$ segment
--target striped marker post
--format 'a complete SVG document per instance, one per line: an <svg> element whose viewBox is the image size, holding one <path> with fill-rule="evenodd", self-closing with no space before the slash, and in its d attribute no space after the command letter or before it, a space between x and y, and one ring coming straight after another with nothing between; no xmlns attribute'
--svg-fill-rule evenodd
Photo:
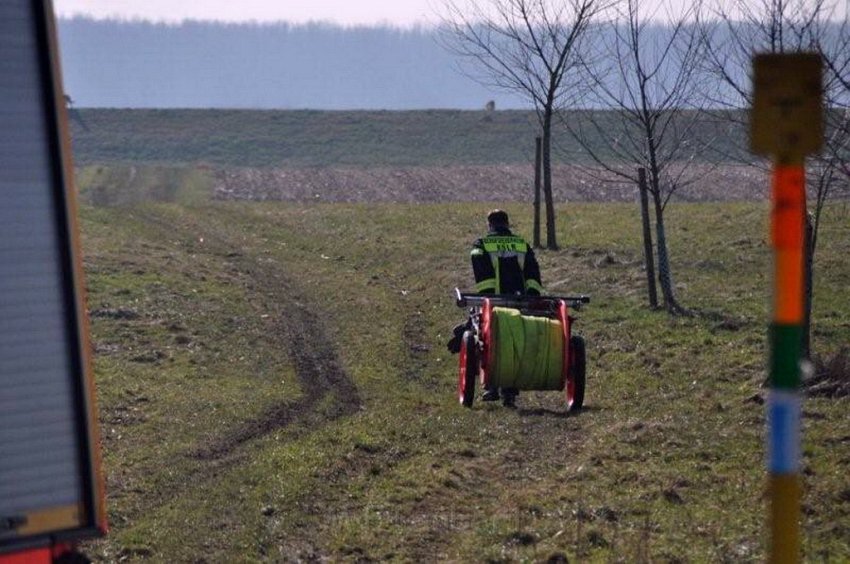
<svg viewBox="0 0 850 564"><path fill-rule="evenodd" d="M801 422L801 352L804 316L804 255L806 200L804 160L806 155L819 151L823 141L822 61L817 54L758 55L754 60L754 86L751 131L751 148L754 152L771 156L774 161L772 180L771 241L774 253L774 278L773 315L770 327L770 391L767 404L767 463L769 475L770 508L769 513L770 532L769 563L798 563L801 556L800 514L801 494L800 466Z"/></svg>
<svg viewBox="0 0 850 564"><path fill-rule="evenodd" d="M770 499L771 563L795 562L799 561L800 547L799 517L800 513L800 417L801 411L799 390L804 301L803 275L804 219L806 211L804 166L801 162L792 164L775 164L773 172L771 227L771 240L774 251L774 281L773 320L770 330L770 377L771 389L767 404L768 436L768 462Z"/></svg>

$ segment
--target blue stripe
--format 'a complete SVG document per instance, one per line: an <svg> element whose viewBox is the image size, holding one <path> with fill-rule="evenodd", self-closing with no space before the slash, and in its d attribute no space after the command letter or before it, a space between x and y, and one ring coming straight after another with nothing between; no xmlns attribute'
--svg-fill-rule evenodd
<svg viewBox="0 0 850 564"><path fill-rule="evenodd" d="M798 473L800 465L800 400L798 394L785 392L771 392L767 406L768 428L768 468L771 473L778 474Z"/></svg>

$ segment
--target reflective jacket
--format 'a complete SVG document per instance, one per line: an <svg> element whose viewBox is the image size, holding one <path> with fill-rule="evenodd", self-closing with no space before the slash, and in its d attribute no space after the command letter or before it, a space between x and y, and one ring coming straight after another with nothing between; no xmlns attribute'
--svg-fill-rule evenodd
<svg viewBox="0 0 850 564"><path fill-rule="evenodd" d="M476 240L471 251L471 260L476 283L475 290L479 293L512 294L524 294L539 295L543 293L539 267L532 249L525 240L505 229L488 233L486 237Z"/></svg>

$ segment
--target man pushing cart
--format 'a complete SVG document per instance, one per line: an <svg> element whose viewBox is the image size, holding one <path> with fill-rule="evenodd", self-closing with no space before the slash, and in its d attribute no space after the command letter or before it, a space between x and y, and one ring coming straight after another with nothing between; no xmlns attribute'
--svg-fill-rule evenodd
<svg viewBox="0 0 850 564"><path fill-rule="evenodd" d="M466 406L472 406L476 378L485 390L481 398L485 402L501 399L506 407L514 407L519 390L565 390L568 409L579 409L583 403L585 379L585 347L582 337L570 335L572 319L568 310L589 302L589 297L544 297L539 268L531 246L511 232L507 212L495 209L487 215L489 235L476 241L471 252L472 266L476 281L476 293L463 293L456 289L456 302L459 307L470 308L468 321L455 327L453 338L448 344L449 351L460 353L458 393L460 402Z"/></svg>

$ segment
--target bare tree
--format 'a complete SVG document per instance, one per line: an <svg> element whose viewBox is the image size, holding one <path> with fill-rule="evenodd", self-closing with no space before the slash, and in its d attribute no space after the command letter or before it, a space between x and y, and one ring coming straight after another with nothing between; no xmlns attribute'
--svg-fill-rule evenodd
<svg viewBox="0 0 850 564"><path fill-rule="evenodd" d="M556 108L564 104L566 97L574 93L567 83L568 76L575 69L581 44L591 22L602 8L602 0L446 0L443 4L441 36L443 44L459 57L464 72L481 83L517 93L529 100L534 106L542 134L543 189L546 206L547 248L558 249L552 188L551 150L553 117Z"/></svg>
<svg viewBox="0 0 850 564"><path fill-rule="evenodd" d="M850 61L850 2L841 14L841 4L833 0L716 0L712 8L717 20L704 24L702 33L706 48L707 70L718 78L718 89L712 101L721 111L713 114L745 129L746 115L741 109L752 105L750 69L755 53L777 53L811 51L820 53L824 62L824 87L826 107L826 136L824 151L808 160L807 188L812 228L806 247L806 272L812 272L823 208L834 193L847 193L847 183L850 178ZM811 275L808 275L804 351L807 355L810 341L811 291ZM745 157L754 166L765 168L766 162Z"/></svg>
<svg viewBox="0 0 850 564"><path fill-rule="evenodd" d="M815 51L822 55L825 63L825 90L828 107L832 109L847 108L850 101L850 1L845 8L843 16L839 13L837 0L714 0L711 10L715 19L705 21L701 31L706 45L706 69L717 78L717 87L711 101L715 116L738 125L738 131L746 131L747 114L742 110L752 105L751 74L752 57L757 53L777 53ZM849 132L846 112L830 111L827 116L829 130L827 154L834 153L829 147L839 149L847 145L842 132ZM738 146L737 156L754 164L763 164L747 156L746 147ZM746 143L745 136L740 136L737 141Z"/></svg>
<svg viewBox="0 0 850 564"><path fill-rule="evenodd" d="M842 15L838 0L716 0L712 10L717 19L705 24L702 32L706 47L707 70L718 78L718 88L712 101L715 108L730 111L716 112L716 116L741 125L740 130L745 130L747 116L741 109L751 106L750 70L752 58L756 53L778 53L808 51L819 52L824 59L827 131L825 151L811 160L809 189L815 189L816 217L828 197L828 193L840 179L836 172L850 176L850 62L850 4L846 2ZM764 162L745 157L752 165L764 167Z"/></svg>
<svg viewBox="0 0 850 564"><path fill-rule="evenodd" d="M624 0L615 8L616 16L598 30L592 58L582 66L587 80L593 86L590 104L610 111L563 113L558 114L582 149L596 165L608 174L635 183L639 183L638 168L646 168L647 187L653 201L660 286L665 308L672 314L686 314L687 310L678 303L672 278L664 215L672 196L681 188L694 180L693 164L700 148L699 136L696 130L701 117L697 111L701 44L695 27L699 4L694 3L677 13L669 6L656 6L655 11L647 11L640 0ZM663 25L653 23L653 18L662 7L667 12L668 22Z"/></svg>
<svg viewBox="0 0 850 564"><path fill-rule="evenodd" d="M828 130L825 153L822 159L831 162L833 168L843 175L844 184L840 186L842 196L847 197L850 193L847 185L850 180L850 0L845 0L843 18L833 19L829 25L814 29L810 32L811 40L822 57L826 68L827 82L826 88L829 111L827 115Z"/></svg>

